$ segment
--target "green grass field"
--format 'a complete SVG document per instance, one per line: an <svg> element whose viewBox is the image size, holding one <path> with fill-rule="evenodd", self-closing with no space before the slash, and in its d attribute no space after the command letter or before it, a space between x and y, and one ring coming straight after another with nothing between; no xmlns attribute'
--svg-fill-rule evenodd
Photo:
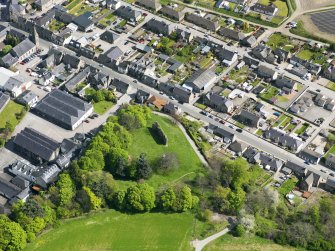
<svg viewBox="0 0 335 251"><path fill-rule="evenodd" d="M202 164L198 157L187 140L180 128L176 125L168 118L153 114L152 117L148 123L146 128L142 128L132 132L133 140L128 153L135 159L142 153L146 153L149 160L152 164L163 154L171 152L176 154L179 161L179 168L171 172L164 176L162 175L155 174L149 179L148 183L153 186L157 187L163 184L174 182L178 181L184 177L188 180L194 178L196 172L202 169ZM155 140L150 133L149 129L154 121L157 121L167 136L168 140L168 146L161 145L157 144Z"/></svg>
<svg viewBox="0 0 335 251"><path fill-rule="evenodd" d="M271 241L260 237L251 235L251 236L238 237L234 237L229 234L227 234L209 244L202 250L207 251L263 251L290 251L299 250L292 247L278 245Z"/></svg>
<svg viewBox="0 0 335 251"><path fill-rule="evenodd" d="M94 110L97 114L102 115L111 108L113 107L114 103L109 101L99 101L101 102L94 103L93 106Z"/></svg>
<svg viewBox="0 0 335 251"><path fill-rule="evenodd" d="M107 211L94 214L86 217L63 221L60 226L42 235L31 244L27 246L26 251L38 250L61 251L70 250L74 251L78 250L82 251L99 250L116 250L120 251L141 250L156 250L163 251L192 250L188 243L191 239L191 234L193 222L193 216L190 214L174 214L152 213L129 215L120 213L113 210L107 210Z"/></svg>
<svg viewBox="0 0 335 251"><path fill-rule="evenodd" d="M279 194L282 194L280 195L285 196L296 187L297 183L298 183L298 179L294 176L293 175L291 179L287 179L278 190Z"/></svg>
<svg viewBox="0 0 335 251"><path fill-rule="evenodd" d="M0 128L4 128L7 121L10 121L13 126L15 127L19 122L16 118L16 113L20 113L23 107L22 105L16 103L11 100L0 114Z"/></svg>
<svg viewBox="0 0 335 251"><path fill-rule="evenodd" d="M309 126L309 124L305 123L302 125L301 126L301 127L297 129L294 133L298 134L296 135L301 135L302 134L306 131Z"/></svg>
<svg viewBox="0 0 335 251"><path fill-rule="evenodd" d="M290 39L286 36L283 35L279 33L273 33L269 38L266 44L272 49L274 50L277 48L281 48L282 46L284 50L290 50L287 48L293 48L293 46L289 47L288 45L292 45L290 43Z"/></svg>
<svg viewBox="0 0 335 251"><path fill-rule="evenodd" d="M329 81L326 86L328 88L334 91L335 91L335 83L331 81Z"/></svg>

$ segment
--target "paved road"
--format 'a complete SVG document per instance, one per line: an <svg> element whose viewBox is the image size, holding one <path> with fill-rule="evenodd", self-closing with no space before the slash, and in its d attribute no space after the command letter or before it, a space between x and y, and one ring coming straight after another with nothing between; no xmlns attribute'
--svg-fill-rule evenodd
<svg viewBox="0 0 335 251"><path fill-rule="evenodd" d="M229 228L225 228L225 229L217 233L210 236L205 239L200 241L201 240L194 240L192 243L195 248L195 251L200 251L208 244L214 240L224 235L230 231L230 229Z"/></svg>

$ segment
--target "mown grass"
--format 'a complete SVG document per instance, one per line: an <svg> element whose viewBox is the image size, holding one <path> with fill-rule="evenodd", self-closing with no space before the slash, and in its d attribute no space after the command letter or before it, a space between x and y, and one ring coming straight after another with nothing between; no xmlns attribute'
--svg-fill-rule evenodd
<svg viewBox="0 0 335 251"><path fill-rule="evenodd" d="M114 103L110 101L99 101L101 102L93 103L94 112L95 112L100 115L102 115L106 112L113 107Z"/></svg>
<svg viewBox="0 0 335 251"><path fill-rule="evenodd" d="M120 251L139 250L157 250L161 251L180 250L191 250L189 243L191 236L193 216L187 213L177 214L150 213L130 215L125 214L112 210L98 213L80 218L64 221L62 221L59 227L53 229L39 237L31 244L27 246L26 251L42 251L47 250L51 251L78 250L84 251L95 250L116 250Z"/></svg>
<svg viewBox="0 0 335 251"><path fill-rule="evenodd" d="M202 250L207 251L251 251L249 250L256 251L264 251L262 250L271 251L288 251L299 250L292 247L287 246L283 246L276 244L270 240L266 239L253 235L248 235L241 237L235 237L230 234L227 234L212 242Z"/></svg>
<svg viewBox="0 0 335 251"><path fill-rule="evenodd" d="M288 16L288 11L289 13L288 7L286 1L278 0L273 1L267 0L262 0L258 1L258 3L266 5L273 4L278 8L278 12L276 14L277 16L286 17Z"/></svg>
<svg viewBox="0 0 335 251"><path fill-rule="evenodd" d="M0 128L4 128L5 126L7 121L8 121L15 127L19 122L20 121L16 118L16 114L20 113L23 107L22 105L18 104L11 100L10 100L6 107L4 109L0 114Z"/></svg>
<svg viewBox="0 0 335 251"><path fill-rule="evenodd" d="M148 122L147 127L136 130L132 132L133 141L130 147L129 152L130 156L134 159L138 158L141 153L145 153L151 164L154 165L157 160L165 153L175 153L179 162L179 167L166 175L162 175L154 174L148 181L149 184L155 187L159 187L160 185L173 183L183 176L188 180L194 178L195 174L201 170L202 170L202 164L192 147L179 127L169 118L153 114L151 119ZM150 128L155 121L157 121L167 136L168 140L168 146L157 144L150 132Z"/></svg>

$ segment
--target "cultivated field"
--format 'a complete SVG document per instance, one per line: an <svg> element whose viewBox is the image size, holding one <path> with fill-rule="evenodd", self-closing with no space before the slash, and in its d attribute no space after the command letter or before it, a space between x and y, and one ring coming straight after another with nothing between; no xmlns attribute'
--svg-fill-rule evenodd
<svg viewBox="0 0 335 251"><path fill-rule="evenodd" d="M191 234L193 219L192 214L173 214L151 213L131 215L124 214L111 210L103 212L86 217L71 220L63 221L60 226L42 235L26 248L26 251L36 250L45 251L63 251L68 250L75 251L108 250L127 251L134 250L138 251L142 250L177 251L186 251L191 250L189 243L191 239Z"/></svg>
<svg viewBox="0 0 335 251"><path fill-rule="evenodd" d="M322 32L329 33L333 35L335 35L335 10L328 10L330 11L326 11L310 14L313 24Z"/></svg>
<svg viewBox="0 0 335 251"><path fill-rule="evenodd" d="M334 0L298 0L300 3L302 11L306 11L318 9L319 8L331 6L335 5L335 4Z"/></svg>

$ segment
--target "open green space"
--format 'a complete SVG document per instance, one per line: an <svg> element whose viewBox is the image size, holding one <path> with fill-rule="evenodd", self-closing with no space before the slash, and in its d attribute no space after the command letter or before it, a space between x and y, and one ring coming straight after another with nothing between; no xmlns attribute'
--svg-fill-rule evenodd
<svg viewBox="0 0 335 251"><path fill-rule="evenodd" d="M331 81L329 81L326 86L328 88L334 91L335 91L335 83Z"/></svg>
<svg viewBox="0 0 335 251"><path fill-rule="evenodd" d="M288 16L288 7L286 1L280 0L259 0L258 3L265 5L273 4L278 8L278 12L276 14L277 16L286 17Z"/></svg>
<svg viewBox="0 0 335 251"><path fill-rule="evenodd" d="M290 117L286 117L284 121L279 125L284 128L285 127L291 122L292 118Z"/></svg>
<svg viewBox="0 0 335 251"><path fill-rule="evenodd" d="M248 235L241 237L235 237L230 234L227 234L212 242L202 250L207 251L262 251L264 250L269 251L288 251L299 250L292 247L278 245L271 241L254 235Z"/></svg>
<svg viewBox="0 0 335 251"><path fill-rule="evenodd" d="M52 19L49 25L48 24L49 30L50 30L54 32L59 30L65 26L65 24L61 22L56 20L57 19Z"/></svg>
<svg viewBox="0 0 335 251"><path fill-rule="evenodd" d="M295 124L290 123L290 124L286 126L285 131L289 131L290 132L294 130L296 126Z"/></svg>
<svg viewBox="0 0 335 251"><path fill-rule="evenodd" d="M212 61L212 57L209 57L206 56L202 57L199 61L199 63L200 67L205 69L209 67L210 65L211 67Z"/></svg>
<svg viewBox="0 0 335 251"><path fill-rule="evenodd" d="M110 101L102 100L104 101L100 101L96 103L93 103L93 107L95 112L100 115L102 115L106 112L111 108L113 107L114 103Z"/></svg>
<svg viewBox="0 0 335 251"><path fill-rule="evenodd" d="M279 186L278 192L283 196L285 196L291 191L295 188L298 182L298 179L294 176L290 177L292 178L286 180L281 186L280 188Z"/></svg>
<svg viewBox="0 0 335 251"><path fill-rule="evenodd" d="M267 42L267 45L273 50L275 50L277 48L282 48L285 50L289 50L294 47L292 46L288 46L292 44L290 44L290 40L287 36L283 35L280 33L273 33L269 38Z"/></svg>
<svg viewBox="0 0 335 251"><path fill-rule="evenodd" d="M69 13L74 15L78 16L85 13L86 12L92 12L97 9L98 9L98 7L94 7L86 4L82 2L81 2L71 9L70 8Z"/></svg>
<svg viewBox="0 0 335 251"><path fill-rule="evenodd" d="M18 104L11 100L10 100L6 107L4 109L0 114L0 128L4 128L7 121L8 121L15 127L19 122L19 121L16 116L17 113L18 115L21 111L23 107L22 105Z"/></svg>
<svg viewBox="0 0 335 251"><path fill-rule="evenodd" d="M188 180L194 177L195 173L202 169L202 164L198 157L192 148L190 144L181 130L170 118L164 117L154 114L152 114L152 118L148 121L148 127L139 129L132 131L133 141L129 149L129 153L133 158L137 158L141 153L145 153L151 163L155 163L155 161L165 153L176 153L179 163L179 168L170 172L166 176L155 174L148 180L149 185L156 187L166 183L172 183L177 181L183 177ZM168 145L166 146L156 143L149 130L155 121L157 121L167 136L168 140Z"/></svg>
<svg viewBox="0 0 335 251"><path fill-rule="evenodd" d="M79 218L60 222L60 226L47 232L39 237L31 244L27 246L26 251L39 250L61 251L66 250L116 250L120 251L139 250L191 250L189 244L193 222L193 216L187 213L181 214L148 213L131 215L125 214L112 210L106 211Z"/></svg>
<svg viewBox="0 0 335 251"><path fill-rule="evenodd" d="M273 99L275 97L276 97L279 91L278 88L275 87L270 85L270 86L267 87L266 90L263 91L260 95L261 98L267 101L269 101Z"/></svg>
<svg viewBox="0 0 335 251"><path fill-rule="evenodd" d="M304 123L304 124L294 132L298 135L299 135L303 134L307 129L309 126L309 124L308 123Z"/></svg>
<svg viewBox="0 0 335 251"><path fill-rule="evenodd" d="M83 0L75 0L71 1L65 8L68 10L71 10L72 9L79 4L83 2Z"/></svg>
<svg viewBox="0 0 335 251"><path fill-rule="evenodd" d="M101 24L105 26L109 26L111 23L115 21L116 17L111 13L106 16L106 17L99 21L99 24Z"/></svg>
<svg viewBox="0 0 335 251"><path fill-rule="evenodd" d="M327 152L324 157L326 158L331 154L335 154L335 145L333 145Z"/></svg>
<svg viewBox="0 0 335 251"><path fill-rule="evenodd" d="M299 52L297 56L302 59L308 60L309 61L313 61L311 62L319 64L321 65L325 63L327 59L321 52L316 52L311 50L307 48L305 48Z"/></svg>

